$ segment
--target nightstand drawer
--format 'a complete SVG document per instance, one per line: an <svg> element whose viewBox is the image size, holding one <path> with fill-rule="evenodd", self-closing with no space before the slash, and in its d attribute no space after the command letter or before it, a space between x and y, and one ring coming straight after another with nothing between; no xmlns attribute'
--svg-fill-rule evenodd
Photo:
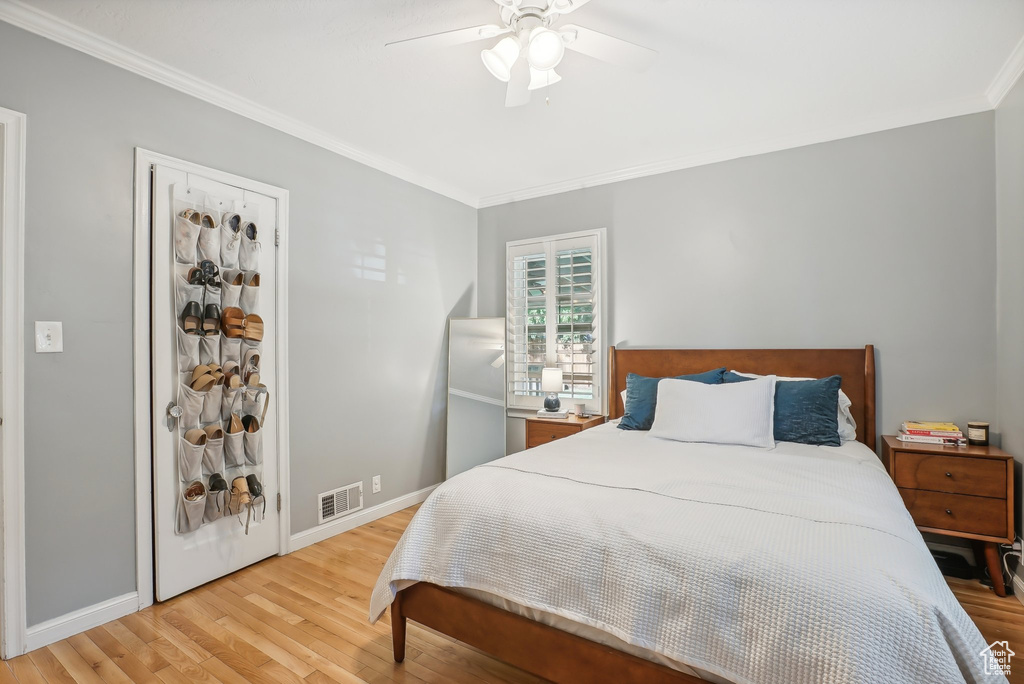
<svg viewBox="0 0 1024 684"><path fill-rule="evenodd" d="M527 424L527 441L526 446L530 448L551 442L577 433L581 431L581 427L577 425L569 425L556 423L546 424L541 421L529 421Z"/></svg>
<svg viewBox="0 0 1024 684"><path fill-rule="evenodd" d="M1007 495L1006 462L1002 460L904 452L896 451L893 472L893 479L898 487L1005 499Z"/></svg>
<svg viewBox="0 0 1024 684"><path fill-rule="evenodd" d="M900 493L917 526L1004 538L1007 537L1007 505L1005 500L992 498L899 488Z"/></svg>

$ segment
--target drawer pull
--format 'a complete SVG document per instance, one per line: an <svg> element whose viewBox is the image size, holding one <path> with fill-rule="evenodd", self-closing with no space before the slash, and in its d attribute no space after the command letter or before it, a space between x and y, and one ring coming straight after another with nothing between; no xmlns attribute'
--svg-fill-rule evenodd
<svg viewBox="0 0 1024 684"><path fill-rule="evenodd" d="M945 511L947 515L952 515L952 513L951 509L946 508Z"/></svg>
<svg viewBox="0 0 1024 684"><path fill-rule="evenodd" d="M945 476L951 478L952 476L951 472L947 472L946 471Z"/></svg>
<svg viewBox="0 0 1024 684"><path fill-rule="evenodd" d="M554 434L552 434L551 437L552 440L556 439L556 435Z"/></svg>

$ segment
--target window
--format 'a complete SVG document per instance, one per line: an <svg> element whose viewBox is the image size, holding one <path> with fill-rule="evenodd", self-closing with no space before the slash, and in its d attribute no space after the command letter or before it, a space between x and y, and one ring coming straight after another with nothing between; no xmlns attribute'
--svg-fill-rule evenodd
<svg viewBox="0 0 1024 684"><path fill-rule="evenodd" d="M541 388L542 368L557 367L563 370L563 386L560 396L564 404L586 403L589 410L601 410L603 378L603 339L601 243L605 231L601 230L507 243L506 325L508 341L507 386L509 408L540 409L546 394Z"/></svg>

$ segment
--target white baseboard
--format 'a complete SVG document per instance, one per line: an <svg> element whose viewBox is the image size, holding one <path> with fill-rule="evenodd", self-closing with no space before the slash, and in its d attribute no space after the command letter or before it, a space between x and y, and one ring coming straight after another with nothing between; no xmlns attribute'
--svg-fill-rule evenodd
<svg viewBox="0 0 1024 684"><path fill-rule="evenodd" d="M373 521L404 509L415 504L423 502L438 485L433 485L360 511L354 514L292 535L290 539L290 552L306 547Z"/></svg>
<svg viewBox="0 0 1024 684"><path fill-rule="evenodd" d="M88 630L139 610L139 597L137 592L131 592L29 627L26 633L26 652L34 650Z"/></svg>

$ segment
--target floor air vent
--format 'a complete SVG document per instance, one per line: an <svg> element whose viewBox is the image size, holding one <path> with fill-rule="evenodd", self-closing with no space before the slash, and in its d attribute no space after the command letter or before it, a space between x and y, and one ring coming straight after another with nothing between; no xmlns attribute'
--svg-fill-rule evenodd
<svg viewBox="0 0 1024 684"><path fill-rule="evenodd" d="M319 495L318 518L320 524L342 517L362 509L363 505L362 494L362 482L357 482Z"/></svg>

